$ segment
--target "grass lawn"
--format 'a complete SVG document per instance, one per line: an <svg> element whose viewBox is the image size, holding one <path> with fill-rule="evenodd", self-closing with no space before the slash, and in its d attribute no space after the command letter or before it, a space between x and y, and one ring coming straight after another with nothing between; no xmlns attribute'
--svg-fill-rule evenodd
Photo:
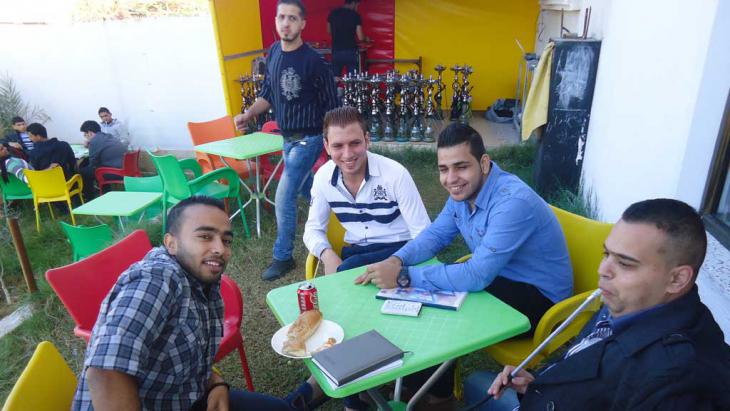
<svg viewBox="0 0 730 411"><path fill-rule="evenodd" d="M74 371L78 372L82 366L85 347L83 341L73 335L73 322L44 279L44 274L47 269L71 262L71 250L58 224L50 220L47 210L42 211L43 224L41 234L36 233L32 208L26 205L16 206L21 215L21 227L40 292L32 296L25 295L25 287L5 223L0 223L0 236L3 246L0 251L4 280L14 298L14 304L10 308L2 298L0 313L18 305L18 301L29 301L34 308L35 314L16 330L0 340L0 402L4 400L39 342L49 339L57 346ZM244 304L243 332L246 338L245 345L256 390L282 397L308 376L304 366L297 361L278 356L270 347L270 338L280 326L266 305L265 296L269 290L294 282L303 280L306 250L301 241L296 242L295 257L298 266L293 273L273 282L265 282L260 279L260 274L270 262L275 232L274 214L270 211L262 213L262 238L247 240L241 236L235 240L233 256L226 273L238 282L243 294ZM438 183L435 151L405 149L383 153L405 165L411 171L432 220L443 206L447 194ZM516 174L531 185L534 148L530 145L497 148L489 153L502 168ZM246 387L237 355L231 355L218 364L227 380L235 387ZM495 368L495 364L483 352L468 355L463 362L465 375L477 368ZM585 206L570 193L562 193L551 203L571 211L585 214ZM462 241L458 241L438 255L440 260L449 262L469 252ZM154 245L160 244L160 223L149 223L145 227ZM307 207L301 202L297 238L301 238ZM95 218L81 216L76 223L87 225L97 225ZM327 403L322 409L342 409L339 399ZM234 219L234 232L242 233L240 219ZM249 216L249 226L254 229L254 222ZM249 208L247 215L252 216L254 211Z"/></svg>

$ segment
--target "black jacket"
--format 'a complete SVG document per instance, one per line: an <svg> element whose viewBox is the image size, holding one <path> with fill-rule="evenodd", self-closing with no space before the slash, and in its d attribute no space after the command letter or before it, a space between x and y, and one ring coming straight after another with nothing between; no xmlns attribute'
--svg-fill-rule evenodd
<svg viewBox="0 0 730 411"><path fill-rule="evenodd" d="M29 154L29 161L35 170L42 170L47 168L53 163L57 163L63 168L66 179L71 178L76 172L76 160L73 150L67 142L61 141L54 137L46 140L34 143L34 148Z"/></svg>
<svg viewBox="0 0 730 411"><path fill-rule="evenodd" d="M701 303L695 286L690 293L637 319L624 330L553 365L542 374L538 372L521 402L520 410L730 410L730 347L724 342L723 334L707 308ZM578 341L594 329L595 316L578 336Z"/></svg>

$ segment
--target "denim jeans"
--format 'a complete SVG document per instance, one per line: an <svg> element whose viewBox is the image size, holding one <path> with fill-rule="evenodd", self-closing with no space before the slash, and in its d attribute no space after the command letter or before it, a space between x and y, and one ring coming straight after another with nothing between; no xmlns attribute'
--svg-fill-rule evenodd
<svg viewBox="0 0 730 411"><path fill-rule="evenodd" d="M498 374L487 371L477 371L469 376L464 383L464 401L465 405L470 405L480 401L486 397L488 389ZM479 411L511 411L520 405L515 391L508 388L503 393L499 400L491 399L478 408Z"/></svg>
<svg viewBox="0 0 730 411"><path fill-rule="evenodd" d="M354 245L343 247L341 255L342 262L337 269L338 272L379 262L389 257L407 243L407 241L393 243L377 243L366 246L362 246Z"/></svg>
<svg viewBox="0 0 730 411"><path fill-rule="evenodd" d="M229 410L234 411L256 410L289 411L293 409L282 399L261 393L245 391L246 390L231 389L229 393ZM190 411L203 411L207 409L207 396L193 404Z"/></svg>
<svg viewBox="0 0 730 411"><path fill-rule="evenodd" d="M312 183L312 169L323 148L323 136L319 135L307 136L300 140L291 142L285 142L283 149L284 169L275 194L277 231L277 236L273 249L273 258L281 261L292 258L297 219L297 198L300 193L309 200Z"/></svg>
<svg viewBox="0 0 730 411"><path fill-rule="evenodd" d="M357 70L358 70L358 49L353 49L351 50L340 50L332 52L332 64L335 76L341 76L343 68L345 67L347 68L346 73L349 74Z"/></svg>

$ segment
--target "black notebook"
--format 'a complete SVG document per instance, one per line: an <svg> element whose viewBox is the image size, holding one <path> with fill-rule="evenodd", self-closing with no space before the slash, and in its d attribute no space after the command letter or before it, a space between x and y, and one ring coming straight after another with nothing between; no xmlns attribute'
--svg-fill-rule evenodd
<svg viewBox="0 0 730 411"><path fill-rule="evenodd" d="M362 376L399 360L403 357L404 352L375 330L371 330L313 355L312 360L325 374L331 380L339 387Z"/></svg>

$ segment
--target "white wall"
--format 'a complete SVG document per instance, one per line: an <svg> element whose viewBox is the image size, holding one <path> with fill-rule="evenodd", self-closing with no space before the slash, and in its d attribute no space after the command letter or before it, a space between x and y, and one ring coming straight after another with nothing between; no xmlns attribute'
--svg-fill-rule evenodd
<svg viewBox="0 0 730 411"><path fill-rule="evenodd" d="M638 2L629 0L613 0L601 18L603 40L588 135L583 173L584 188L595 197L600 219L614 222L624 209L633 202L656 197L679 198L698 207L700 198L686 189L679 190L680 183L703 186L707 172L706 167L698 167L698 161L711 156L711 151L698 152L697 141L707 142L716 139L720 120L715 109L710 113L698 113L699 107L718 104L714 101L698 102L698 98L721 91L710 92L708 83L728 78L729 70L719 73L707 66L708 47L714 30L727 32L727 28L713 30L718 4L716 0L690 2L651 0ZM702 77L707 72L711 73L712 79ZM727 45L726 38L720 42ZM723 86L721 81L714 86Z"/></svg>
<svg viewBox="0 0 730 411"><path fill-rule="evenodd" d="M73 142L81 142L80 124L87 119L98 120L97 110L101 106L109 107L115 117L127 123L134 144L146 148L188 149L192 147L186 127L187 121L201 121L224 115L226 111L210 15L201 16L74 24L63 21L52 21L44 25L0 24L0 70L10 74L27 100L45 110L53 120L46 124L50 135Z"/></svg>

